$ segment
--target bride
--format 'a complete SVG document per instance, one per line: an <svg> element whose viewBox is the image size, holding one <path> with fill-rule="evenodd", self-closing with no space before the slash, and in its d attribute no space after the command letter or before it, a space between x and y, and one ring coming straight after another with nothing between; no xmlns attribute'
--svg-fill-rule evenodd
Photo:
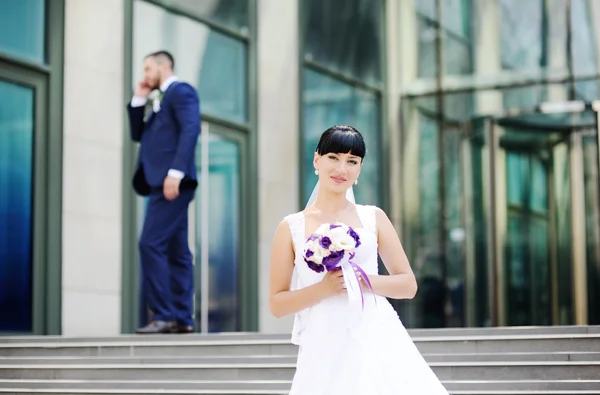
<svg viewBox="0 0 600 395"><path fill-rule="evenodd" d="M348 126L334 126L322 133L313 162L318 181L305 210L285 217L276 230L271 253L269 304L271 312L277 317L295 314L292 342L300 347L290 395L397 395L402 394L439 395L448 393L420 354L387 298L412 299L417 291L417 283L405 253L393 226L385 213L377 207L354 204L352 185L357 183L366 151L364 139L355 128ZM366 275L369 283L363 276L358 276L364 299L357 309L349 297L347 270L335 270L318 273L310 269L304 259L305 242L324 223L342 223L353 228L360 238L361 244L355 250L354 261ZM390 275L378 275L378 253Z"/></svg>

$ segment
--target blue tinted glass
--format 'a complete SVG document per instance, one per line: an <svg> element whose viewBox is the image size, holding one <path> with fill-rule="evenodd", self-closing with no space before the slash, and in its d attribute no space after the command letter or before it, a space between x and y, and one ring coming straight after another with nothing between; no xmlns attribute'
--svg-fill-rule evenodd
<svg viewBox="0 0 600 395"><path fill-rule="evenodd" d="M32 330L32 180L33 150L33 128L34 94L32 89L0 81L0 97L11 99L0 101L0 190L0 252L0 318L0 331L27 332Z"/></svg>
<svg viewBox="0 0 600 395"><path fill-rule="evenodd" d="M197 274L196 289L196 312L197 328L201 328L201 322L200 263L202 252L202 222L208 220L209 292L209 332L240 331L239 314L239 286L238 282L240 243L239 239L241 223L240 218L240 148L237 143L213 134L209 136L208 161L209 172L208 216L204 219L202 211L202 192L196 194L196 270ZM198 174L202 174L202 141L199 141L197 153Z"/></svg>
<svg viewBox="0 0 600 395"><path fill-rule="evenodd" d="M501 58L503 69L520 70L534 69L546 65L546 60L543 53L542 46L544 9L542 0L532 0L524 2L515 0L500 0L500 7L501 47Z"/></svg>
<svg viewBox="0 0 600 395"><path fill-rule="evenodd" d="M190 0L157 0L164 4L176 7L179 9L196 16L207 18L218 24L226 26L245 34L248 28L249 6L250 1L230 0L212 0L208 1Z"/></svg>
<svg viewBox="0 0 600 395"><path fill-rule="evenodd" d="M201 112L237 123L245 123L247 119L247 49L245 43L213 31L207 26L192 19L170 13L161 7L142 1L135 1L134 6L134 55L133 53L134 65L133 71L134 81L140 81L143 77L142 63L145 56L160 49L164 49L172 53L175 59L175 73L180 79L193 85L199 91Z"/></svg>
<svg viewBox="0 0 600 395"><path fill-rule="evenodd" d="M354 191L357 203L362 204L380 204L380 169L379 162L381 154L379 136L380 131L379 98L375 94L355 88L306 68L304 72L303 113L304 118L303 143L303 164L305 177L304 202L308 201L313 188L317 180L312 163L314 153L321 134L328 128L336 124L346 124L356 127L365 138L367 146L367 153L359 179L358 185L354 187Z"/></svg>
<svg viewBox="0 0 600 395"><path fill-rule="evenodd" d="M526 157L517 153L511 152L507 152L506 156L507 174L506 178L507 182L508 196L508 205L524 206L524 191L527 181L528 169Z"/></svg>
<svg viewBox="0 0 600 395"><path fill-rule="evenodd" d="M383 41L382 33L384 1L378 0L302 0L302 12L304 55L305 59L314 61L326 67L355 77L363 81L371 83L377 83L381 81L381 45Z"/></svg>
<svg viewBox="0 0 600 395"><path fill-rule="evenodd" d="M594 10L591 0L572 0L571 3L572 48L573 74L577 76L584 75L595 74L597 69L597 51L594 22L598 19L594 17Z"/></svg>
<svg viewBox="0 0 600 395"><path fill-rule="evenodd" d="M246 67L246 46L242 42L211 31L208 37L205 50L202 55L202 63L199 72L199 89L202 101L202 109L205 113L241 123L247 122L246 93L247 78Z"/></svg>
<svg viewBox="0 0 600 395"><path fill-rule="evenodd" d="M10 0L1 2L0 9L0 51L38 63L43 63L45 60L45 47L44 43L45 33L45 0Z"/></svg>

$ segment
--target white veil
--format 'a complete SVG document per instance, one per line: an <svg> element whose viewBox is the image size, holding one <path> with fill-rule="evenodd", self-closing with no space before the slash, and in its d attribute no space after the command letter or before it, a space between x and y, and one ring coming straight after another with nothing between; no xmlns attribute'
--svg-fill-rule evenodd
<svg viewBox="0 0 600 395"><path fill-rule="evenodd" d="M293 344L300 345L301 334L304 328L304 323L303 317L305 310L295 314L292 332L292 338L291 340ZM297 290L302 288L305 286L298 275L296 267L294 266L290 288L291 291ZM319 186L318 180L315 186L305 207L306 208L313 204L317 198ZM346 197L350 202L355 203L355 199L352 185L346 192Z"/></svg>

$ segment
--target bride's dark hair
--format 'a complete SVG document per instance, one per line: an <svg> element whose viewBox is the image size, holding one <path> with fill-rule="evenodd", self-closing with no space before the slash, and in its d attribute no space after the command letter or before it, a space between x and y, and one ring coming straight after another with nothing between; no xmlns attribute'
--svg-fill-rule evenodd
<svg viewBox="0 0 600 395"><path fill-rule="evenodd" d="M325 131L321 136L316 150L319 155L324 155L330 153L337 153L335 154L348 153L364 159L366 152L366 145L363 137L359 131L352 126L342 125L334 125Z"/></svg>

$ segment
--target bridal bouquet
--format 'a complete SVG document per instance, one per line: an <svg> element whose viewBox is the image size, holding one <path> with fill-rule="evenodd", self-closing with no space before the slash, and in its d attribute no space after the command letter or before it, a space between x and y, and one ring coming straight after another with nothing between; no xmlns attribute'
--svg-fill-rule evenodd
<svg viewBox="0 0 600 395"><path fill-rule="evenodd" d="M340 269L343 271L345 285L348 291L349 298L351 302L356 300L359 295L364 308L364 299L359 279L359 273L372 291L372 287L367 275L361 267L352 261L355 255L355 249L361 245L360 237L355 230L344 224L326 224L321 225L306 241L306 248L304 252L304 260L307 264L309 268L318 273Z"/></svg>

